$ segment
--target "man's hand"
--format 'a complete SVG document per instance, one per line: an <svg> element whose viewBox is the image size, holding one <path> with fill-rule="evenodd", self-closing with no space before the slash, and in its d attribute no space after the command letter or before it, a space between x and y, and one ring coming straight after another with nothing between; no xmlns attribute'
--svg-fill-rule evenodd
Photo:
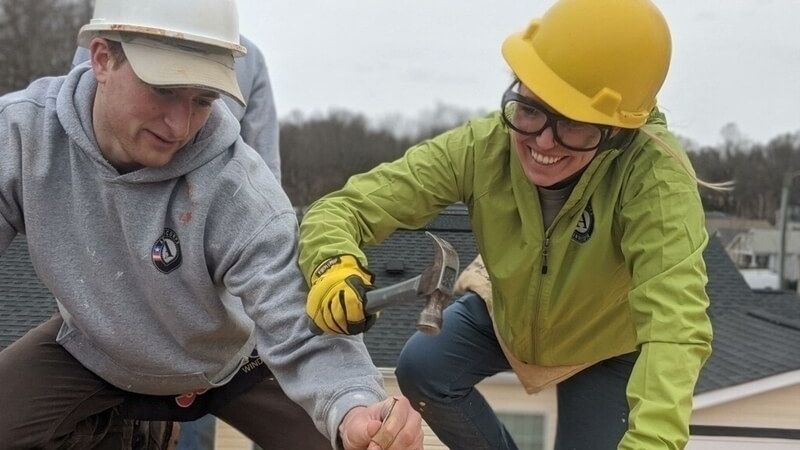
<svg viewBox="0 0 800 450"><path fill-rule="evenodd" d="M423 443L422 418L411 406L408 400L402 396L396 396L366 407L357 407L350 410L344 418L339 428L339 433L345 450L423 450Z"/></svg>
<svg viewBox="0 0 800 450"><path fill-rule="evenodd" d="M359 261L353 255L341 255L324 261L318 266L311 278L311 288L309 292L306 306L307 314L317 327L326 333L341 334L358 334L364 332L374 323L376 316L367 316L365 312L366 300L366 292L372 289L373 275L360 265Z"/></svg>

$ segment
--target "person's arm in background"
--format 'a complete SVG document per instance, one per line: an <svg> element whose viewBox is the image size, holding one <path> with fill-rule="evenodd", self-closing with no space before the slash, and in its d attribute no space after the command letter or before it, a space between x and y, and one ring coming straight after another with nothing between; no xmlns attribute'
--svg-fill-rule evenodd
<svg viewBox="0 0 800 450"><path fill-rule="evenodd" d="M630 407L629 428L619 445L619 450L650 449L682 449L688 440L693 394L700 370L711 351L712 330L707 311L709 300L705 288L707 279L703 253L709 238L704 226L704 215L696 183L674 158L659 149L640 158L625 187L618 215L622 232L622 250L632 275L633 287L628 297L640 352L627 386L628 403ZM677 149L681 149L677 141L661 128L660 137ZM645 145L658 145L652 142Z"/></svg>
<svg viewBox="0 0 800 450"><path fill-rule="evenodd" d="M241 134L243 141L258 152L280 184L281 178L281 166L279 150L279 126L273 93L264 56L255 44L244 36L240 36L240 41L247 49L247 54L242 58L237 58L235 62L235 68L239 85L247 102L247 108L241 112L241 106L232 101L225 102L241 123Z"/></svg>

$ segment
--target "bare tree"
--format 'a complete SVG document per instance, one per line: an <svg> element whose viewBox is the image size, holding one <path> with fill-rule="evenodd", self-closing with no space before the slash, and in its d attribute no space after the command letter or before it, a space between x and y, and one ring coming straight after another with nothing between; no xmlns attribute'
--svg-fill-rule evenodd
<svg viewBox="0 0 800 450"><path fill-rule="evenodd" d="M282 121L280 135L283 186L295 206L307 205L323 195L341 187L350 175L366 171L382 162L394 160L399 156L414 142L407 138L398 138L388 131L377 129L371 126L363 115L341 110L334 110L323 115L317 114L307 118L297 112Z"/></svg>
<svg viewBox="0 0 800 450"><path fill-rule="evenodd" d="M376 128L365 116L342 110L308 116L296 112L282 120L281 127L282 166L284 187L295 205L304 207L325 194L342 186L349 176L368 170L382 162L390 161L400 156L408 147L438 132L447 125L452 126L469 116L456 109L439 105L421 118L415 130L423 135L400 135L397 130L413 121L398 115L384 120ZM779 203L782 174L786 171L800 169L800 132L781 135L764 144L751 142L738 134L735 125L728 125L724 131L725 141L717 147L704 147L688 153L698 174L704 180L716 182L735 180L734 191L717 191L706 189L700 191L706 209L720 211L747 218L773 220ZM800 198L800 183L794 184L791 198Z"/></svg>
<svg viewBox="0 0 800 450"><path fill-rule="evenodd" d="M44 76L65 74L69 69L76 46L76 38L79 27L90 19L92 10L92 0L0 0L0 94L24 88L32 81Z"/></svg>
<svg viewBox="0 0 800 450"><path fill-rule="evenodd" d="M800 169L800 132L783 134L764 144L755 144L742 138L737 132L735 126L727 126L723 133L725 140L720 147L707 147L689 154L698 175L705 180L714 181L735 180L734 190L729 192L720 192L708 190L700 190L706 208L720 211L747 218L773 221L779 205L781 182L784 173ZM791 198L800 198L800 186L793 186Z"/></svg>

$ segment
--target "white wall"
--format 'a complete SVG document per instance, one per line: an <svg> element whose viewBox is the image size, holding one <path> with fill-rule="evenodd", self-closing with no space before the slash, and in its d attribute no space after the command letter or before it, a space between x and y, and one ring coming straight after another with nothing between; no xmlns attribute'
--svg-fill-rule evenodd
<svg viewBox="0 0 800 450"><path fill-rule="evenodd" d="M699 437L691 437L685 449L688 450L796 450L800 449L800 441L794 440L773 439L743 438L708 436L701 436Z"/></svg>
<svg viewBox="0 0 800 450"><path fill-rule="evenodd" d="M697 425L708 425L746 427L800 429L800 383L762 393L748 396L740 399L693 411L691 423ZM795 450L800 449L800 443L796 443Z"/></svg>

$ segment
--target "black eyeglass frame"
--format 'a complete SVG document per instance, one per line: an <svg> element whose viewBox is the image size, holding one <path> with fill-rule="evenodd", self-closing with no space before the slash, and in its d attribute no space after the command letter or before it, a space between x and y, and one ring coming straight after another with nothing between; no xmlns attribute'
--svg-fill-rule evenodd
<svg viewBox="0 0 800 450"><path fill-rule="evenodd" d="M579 152L586 151L586 152L598 149L608 142L613 131L613 127L574 120L562 115L548 110L543 104L532 99L524 96L514 91L514 87L521 82L516 79L506 90L502 96L501 105L501 114L503 122L510 128L519 133L525 135L537 136L549 127L553 130L553 138L560 145L570 150ZM560 121L565 121L574 123L590 125L599 129L601 133L601 137L597 144L589 148L574 147L564 143L558 133L556 124ZM522 130L513 125L510 120L506 117L505 110L507 104L513 100L527 106L534 108L545 115L545 121L542 126L538 131L532 132Z"/></svg>

